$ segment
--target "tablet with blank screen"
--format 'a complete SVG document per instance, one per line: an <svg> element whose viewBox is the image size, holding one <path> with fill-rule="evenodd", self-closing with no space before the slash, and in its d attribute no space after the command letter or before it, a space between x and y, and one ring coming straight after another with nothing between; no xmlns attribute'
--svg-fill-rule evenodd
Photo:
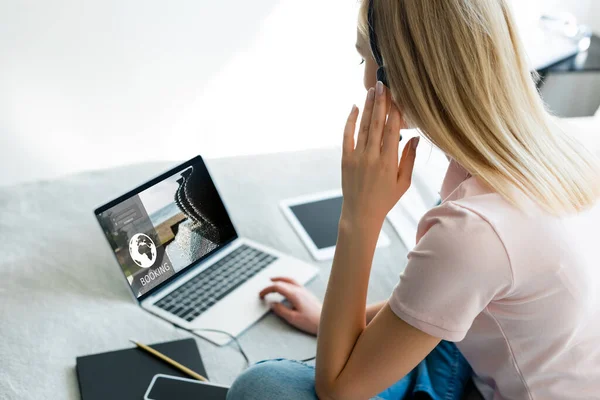
<svg viewBox="0 0 600 400"><path fill-rule="evenodd" d="M325 260L333 258L337 241L338 225L341 212L343 198L340 190L331 191L308 195L282 201L281 206L282 210L301 239L313 257L317 260ZM381 231L377 247L389 246L389 238Z"/></svg>

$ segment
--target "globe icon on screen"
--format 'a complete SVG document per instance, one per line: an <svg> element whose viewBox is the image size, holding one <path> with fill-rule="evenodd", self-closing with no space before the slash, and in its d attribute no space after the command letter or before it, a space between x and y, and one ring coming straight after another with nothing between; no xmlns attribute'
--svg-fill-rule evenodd
<svg viewBox="0 0 600 400"><path fill-rule="evenodd" d="M138 233L131 238L129 244L129 251L132 259L140 268L148 268L152 266L156 260L156 246L150 237L142 233Z"/></svg>

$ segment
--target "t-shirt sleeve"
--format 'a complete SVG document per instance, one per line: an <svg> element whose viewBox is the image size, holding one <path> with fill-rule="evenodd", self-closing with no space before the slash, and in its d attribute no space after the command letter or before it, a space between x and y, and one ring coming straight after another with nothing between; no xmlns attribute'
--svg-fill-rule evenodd
<svg viewBox="0 0 600 400"><path fill-rule="evenodd" d="M509 258L502 242L491 224L478 214L451 201L429 211L420 221L417 234L417 244L408 256L408 262L389 300L389 304L393 312L401 319L425 333L445 340L457 342L463 339L477 316L494 300L506 295L512 284L512 276Z"/></svg>

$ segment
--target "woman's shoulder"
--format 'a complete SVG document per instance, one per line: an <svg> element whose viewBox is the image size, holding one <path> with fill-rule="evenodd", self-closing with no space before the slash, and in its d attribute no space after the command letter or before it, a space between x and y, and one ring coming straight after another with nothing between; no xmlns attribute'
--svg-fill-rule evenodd
<svg viewBox="0 0 600 400"><path fill-rule="evenodd" d="M592 253L595 246L589 241L596 237L595 233L600 222L600 203L588 210L572 216L556 216L545 211L538 205L524 196L516 193L516 202L509 201L499 194L486 188L475 178L470 178L464 182L440 205L427 212L420 221L417 234L417 242L423 247L434 249L445 249L445 257L465 257L469 259L477 259L495 251L500 256L502 249L506 256L494 258L509 266L515 282L527 282L532 273L538 273L541 267L546 272L561 269L561 264L557 260L575 260L581 258L582 253Z"/></svg>
<svg viewBox="0 0 600 400"><path fill-rule="evenodd" d="M465 263L469 260L476 264L485 259L489 259L493 253L495 262L487 264L490 268L497 267L504 269L510 266L510 259L506 245L506 240L523 220L523 212L504 198L499 194L487 188L475 177L470 177L459 185L440 205L428 211L419 222L417 232L417 245L423 248L429 248L439 254L445 253L444 258L457 258L457 262Z"/></svg>
<svg viewBox="0 0 600 400"><path fill-rule="evenodd" d="M514 187L511 191L511 201L483 183L478 177L473 176L464 181L438 206L425 215L424 219L434 218L441 215L458 220L467 220L471 222L468 226L476 223L489 225L493 228L501 229L505 225L510 228L523 223L539 223L542 219L552 217L546 213L536 204Z"/></svg>
<svg viewBox="0 0 600 400"><path fill-rule="evenodd" d="M447 200L427 212L421 219L418 225L417 234L417 243L428 233L430 237L435 236L438 240L442 240L446 242L451 241L456 245L461 245L466 247L470 247L474 237L485 237L489 240L501 240L497 234L494 222L497 214L493 211L493 207L489 203L493 203L497 202L496 195L486 195L487 198L480 198L473 201L453 200Z"/></svg>
<svg viewBox="0 0 600 400"><path fill-rule="evenodd" d="M493 223L501 215L507 216L516 212L515 208L499 194L488 188L476 177L470 177L465 180L437 206L427 212L420 221L418 229L417 240L430 230L432 226L437 226L445 234L461 234L462 236L479 233L487 228L493 228Z"/></svg>

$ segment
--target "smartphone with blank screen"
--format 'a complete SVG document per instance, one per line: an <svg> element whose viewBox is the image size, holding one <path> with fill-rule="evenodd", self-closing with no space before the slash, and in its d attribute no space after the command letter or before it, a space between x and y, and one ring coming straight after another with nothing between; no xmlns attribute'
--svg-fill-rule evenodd
<svg viewBox="0 0 600 400"><path fill-rule="evenodd" d="M183 400L196 400L200 399L207 400L225 400L228 391L228 387L198 380L177 377L163 374L156 374L153 378L144 396L144 400L170 400L174 399Z"/></svg>
<svg viewBox="0 0 600 400"><path fill-rule="evenodd" d="M341 190L334 190L320 193L306 195L290 199L283 200L280 204L281 209L300 238L315 260L321 261L333 258L337 241L338 226L342 208L343 198ZM384 247L390 245L390 239L382 230L377 243L377 247Z"/></svg>

